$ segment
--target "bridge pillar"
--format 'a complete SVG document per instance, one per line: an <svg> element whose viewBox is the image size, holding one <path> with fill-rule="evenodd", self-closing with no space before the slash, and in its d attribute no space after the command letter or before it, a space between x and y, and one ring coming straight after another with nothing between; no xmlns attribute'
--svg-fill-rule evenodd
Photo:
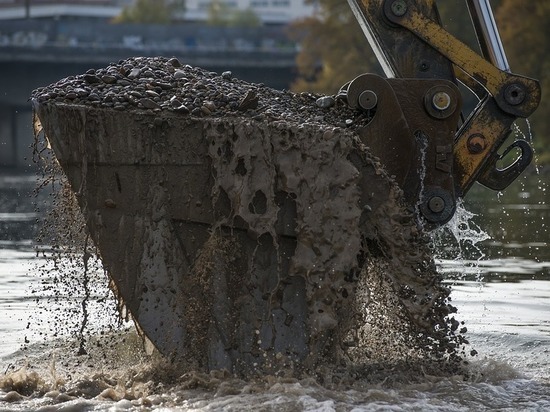
<svg viewBox="0 0 550 412"><path fill-rule="evenodd" d="M33 141L32 122L32 113L29 107L23 107L0 105L0 168L27 168L32 167L32 145Z"/></svg>

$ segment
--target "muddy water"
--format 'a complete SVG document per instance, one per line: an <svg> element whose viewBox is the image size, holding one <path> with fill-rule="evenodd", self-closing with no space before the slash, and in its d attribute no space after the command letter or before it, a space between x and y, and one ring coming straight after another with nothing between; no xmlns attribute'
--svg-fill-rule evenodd
<svg viewBox="0 0 550 412"><path fill-rule="evenodd" d="M244 381L219 372L208 375L188 373L183 375L155 357L147 357L133 330L126 324L117 324L109 311L99 310L115 303L109 298L102 270L93 270L93 290L89 308L90 318L86 330L85 354L80 355L83 289L64 290L53 299L46 293L37 294L40 285L56 285L55 277L44 278L44 265L51 264L38 253L26 233L32 233L34 206L28 205L26 192L35 186L34 176L3 176L2 193L0 260L0 410L138 410L145 408L156 410L344 410L546 410L550 408L550 260L548 253L548 233L541 230L541 223L550 217L550 212L533 193L527 198L524 190L514 199L493 199L490 209L486 208L486 222L492 220L499 223L487 228L493 232L503 232L503 210L507 215L519 212L524 226L506 238L494 233L492 238L473 247L464 240L458 249L448 240L438 261L439 268L453 288L452 298L467 326L471 348L478 352L467 368L468 376L423 376L399 382L394 377L406 374L407 370L385 371L384 379L373 380L361 375L361 370L349 370L344 374L328 369L321 375L297 379L281 376L266 376ZM537 218L529 221L526 216L530 200L537 206L529 212ZM452 254L463 254L461 259L454 259ZM56 310L46 310L54 304ZM338 374L339 381L330 378Z"/></svg>

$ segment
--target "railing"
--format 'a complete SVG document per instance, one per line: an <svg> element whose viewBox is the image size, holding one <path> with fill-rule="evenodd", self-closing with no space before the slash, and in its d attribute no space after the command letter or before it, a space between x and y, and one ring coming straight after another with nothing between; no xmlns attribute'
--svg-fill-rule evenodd
<svg viewBox="0 0 550 412"><path fill-rule="evenodd" d="M32 21L3 22L0 28L0 61L109 61L138 53L145 56L167 54L188 56L192 58L213 60L236 59L256 60L258 65L283 66L295 65L294 60L297 51L297 43L288 40L282 27L261 27L252 29L217 27L195 24L162 26L158 25L149 25L111 24L107 22L89 21Z"/></svg>

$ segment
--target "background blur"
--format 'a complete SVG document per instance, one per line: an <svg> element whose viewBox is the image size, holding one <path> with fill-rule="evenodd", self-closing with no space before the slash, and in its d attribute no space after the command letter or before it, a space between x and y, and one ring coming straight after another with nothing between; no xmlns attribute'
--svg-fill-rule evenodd
<svg viewBox="0 0 550 412"><path fill-rule="evenodd" d="M32 142L30 96L33 89L47 85L69 75L81 74L90 68L97 68L130 56L176 56L184 63L220 72L230 70L239 78L252 82L260 82L275 88L334 94L339 87L360 73L380 70L370 49L345 0L71 0L61 1L39 0L0 0L0 168L33 169L30 146ZM550 159L549 72L549 60L546 53L550 48L550 1L493 0L492 4L512 69L516 73L540 79L543 90L543 102L531 120L531 129L541 172ZM464 0L437 1L446 28L472 47L477 47Z"/></svg>

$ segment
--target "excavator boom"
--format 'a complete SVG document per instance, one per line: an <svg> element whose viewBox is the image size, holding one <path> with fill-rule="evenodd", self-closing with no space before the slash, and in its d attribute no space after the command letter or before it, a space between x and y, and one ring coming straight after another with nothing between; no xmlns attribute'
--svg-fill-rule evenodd
<svg viewBox="0 0 550 412"><path fill-rule="evenodd" d="M409 205L429 227L446 223L454 214L457 199L464 196L476 181L494 190L503 190L522 173L532 160L532 150L528 141L517 139L507 147L503 147L517 118L526 118L534 112L540 101L541 91L538 81L511 73L490 5L489 0L466 0L482 54L474 51L443 28L435 0L347 0L381 65L387 78L373 81L374 75L362 75L343 86L340 94L346 98L350 106L371 112L374 121L359 132L363 141L379 157L404 190ZM461 90L469 90L478 98L479 104L463 121ZM520 153L508 167L498 168L499 161L513 151ZM393 113L385 113L383 100L393 99ZM379 96L371 86L376 84L379 91L381 82L387 82L386 92ZM398 114L403 116L397 124L388 125ZM391 132L385 133L384 128L389 128Z"/></svg>

